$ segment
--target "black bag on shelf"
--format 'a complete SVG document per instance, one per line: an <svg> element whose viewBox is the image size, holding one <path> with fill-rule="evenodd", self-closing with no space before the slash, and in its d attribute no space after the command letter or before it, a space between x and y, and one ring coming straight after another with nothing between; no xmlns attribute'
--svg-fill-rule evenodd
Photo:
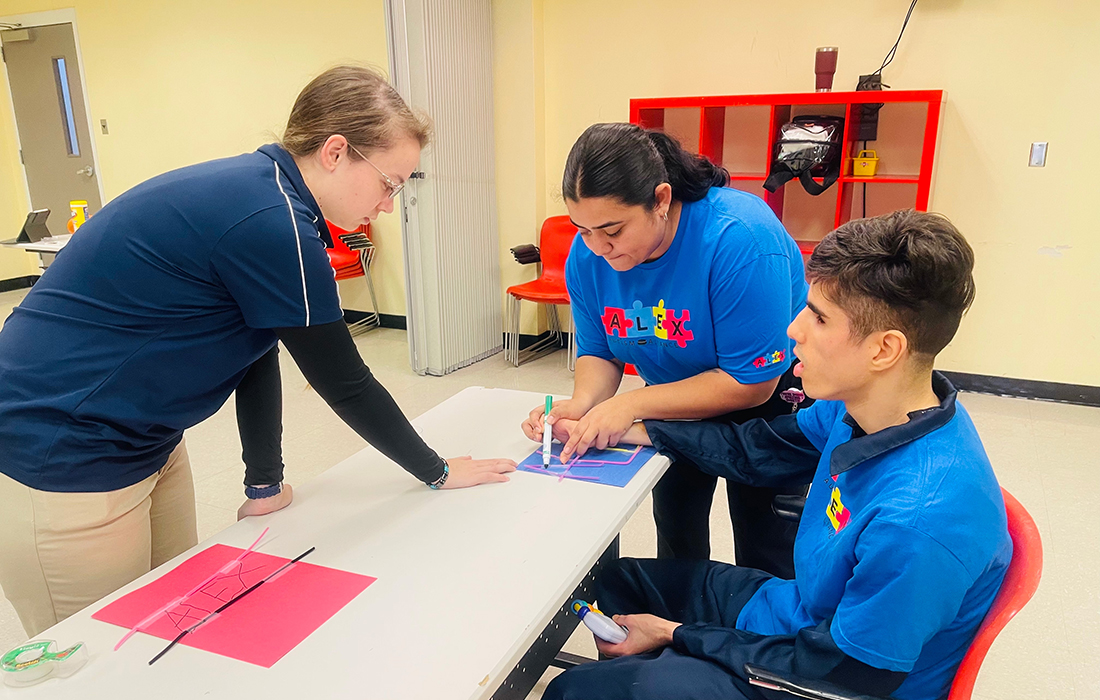
<svg viewBox="0 0 1100 700"><path fill-rule="evenodd" d="M836 116L815 116L805 115L796 117L781 127L769 176L764 185L768 191L773 192L792 179L799 179L807 193L816 196L821 194L839 179L842 159L842 143L845 118ZM823 184L819 184L812 179L816 176L824 178Z"/></svg>

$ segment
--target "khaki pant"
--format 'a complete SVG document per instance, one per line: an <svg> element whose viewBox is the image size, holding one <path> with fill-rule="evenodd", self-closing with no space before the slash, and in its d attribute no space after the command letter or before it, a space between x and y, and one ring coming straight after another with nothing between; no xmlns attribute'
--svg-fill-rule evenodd
<svg viewBox="0 0 1100 700"><path fill-rule="evenodd" d="M185 444L181 441L159 472L130 487L103 493L66 493L34 490L0 473L0 587L14 607L28 635L34 636L197 544L194 486Z"/></svg>

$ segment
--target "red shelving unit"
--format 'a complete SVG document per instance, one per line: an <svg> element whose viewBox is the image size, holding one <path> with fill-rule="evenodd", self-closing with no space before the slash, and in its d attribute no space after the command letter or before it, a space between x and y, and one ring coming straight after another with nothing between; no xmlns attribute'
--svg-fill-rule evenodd
<svg viewBox="0 0 1100 700"><path fill-rule="evenodd" d="M909 90L653 98L631 99L630 122L675 135L687 149L700 153L730 170L732 187L757 194L767 201L806 254L831 229L867 212L868 217L906 207L927 211L944 92L937 90ZM795 180L772 194L763 189L781 126L801 114L828 114L845 117L842 175L835 185L818 197L809 196ZM863 147L856 139L861 104L884 104L879 113L878 139L867 146L877 151L879 166L874 178L851 177L851 161Z"/></svg>

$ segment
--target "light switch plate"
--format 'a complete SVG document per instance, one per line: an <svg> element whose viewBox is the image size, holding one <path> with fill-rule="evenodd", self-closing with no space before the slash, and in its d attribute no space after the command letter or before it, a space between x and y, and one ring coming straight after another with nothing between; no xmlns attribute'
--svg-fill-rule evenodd
<svg viewBox="0 0 1100 700"><path fill-rule="evenodd" d="M1032 142L1029 161L1029 167L1045 167L1048 142Z"/></svg>

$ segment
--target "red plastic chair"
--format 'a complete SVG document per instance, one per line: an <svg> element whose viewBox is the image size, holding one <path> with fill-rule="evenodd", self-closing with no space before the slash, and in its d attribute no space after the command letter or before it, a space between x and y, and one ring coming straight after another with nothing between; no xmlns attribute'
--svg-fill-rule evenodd
<svg viewBox="0 0 1100 700"><path fill-rule="evenodd" d="M373 310L360 320L348 323L349 332L354 336L380 326L380 319L375 291L370 270L375 250L370 238L370 225L365 223L354 231L346 231L327 221L334 246L326 250L337 281L359 277L364 277L370 296Z"/></svg>
<svg viewBox="0 0 1100 700"><path fill-rule="evenodd" d="M1005 504L1009 534L1013 544L1013 555L999 592L955 674L947 700L970 700L980 667L993 641L1006 625L1029 601L1035 593L1041 577L1043 556L1041 540L1033 519L1023 506L1008 492L1002 488L1002 493ZM751 684L815 700L833 700L858 697L853 691L829 683L778 674L747 664L746 668ZM869 696L857 695L862 699Z"/></svg>
<svg viewBox="0 0 1100 700"><path fill-rule="evenodd" d="M1042 572L1043 554L1041 541L1035 522L1023 506L1006 490L1002 488L1007 515L1009 532L1013 545L1013 556L1000 589L975 638L972 642L957 671L947 700L970 700L980 667L993 641L1006 625L1031 599L1038 587Z"/></svg>
<svg viewBox="0 0 1100 700"><path fill-rule="evenodd" d="M570 221L568 216L556 216L546 219L540 233L539 249L541 260L541 271L538 279L508 288L509 301L505 353L506 359L516 366L561 348L562 330L556 306L570 304L565 282L565 263L577 229ZM548 305L549 334L530 347L520 351L519 342L521 300ZM568 367L573 370L575 363L575 328L571 316Z"/></svg>
<svg viewBox="0 0 1100 700"><path fill-rule="evenodd" d="M326 249L332 268L336 272L338 280L351 278L362 274L361 260L358 252L350 249L341 237L370 231L368 227L361 227L354 232L350 232L337 227L330 222L326 222L333 240L334 247Z"/></svg>

